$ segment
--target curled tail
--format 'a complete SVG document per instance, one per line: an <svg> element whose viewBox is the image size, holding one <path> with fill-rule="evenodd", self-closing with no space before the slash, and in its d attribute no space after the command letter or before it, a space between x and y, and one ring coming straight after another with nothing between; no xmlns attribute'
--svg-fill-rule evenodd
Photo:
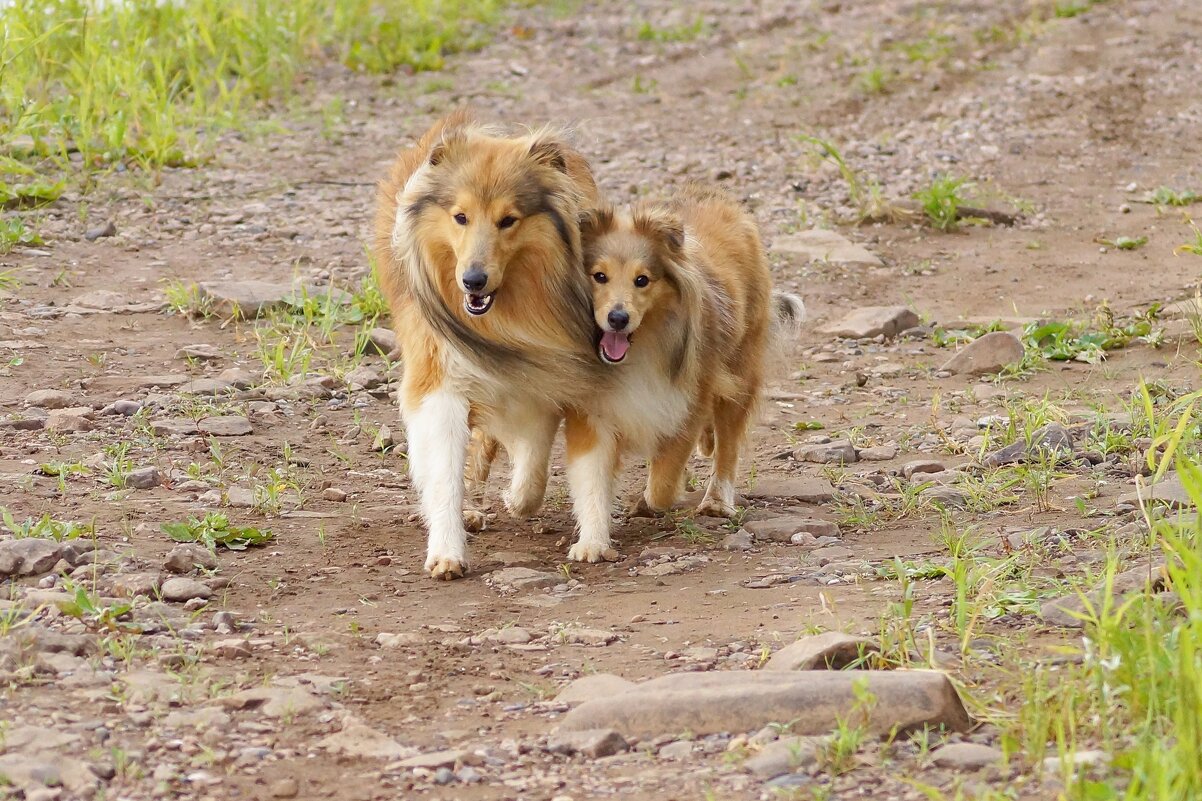
<svg viewBox="0 0 1202 801"><path fill-rule="evenodd" d="M795 335L800 331L801 324L806 320L806 309L804 303L800 297L793 294L781 292L773 292L771 298L774 317L774 333L779 339L788 334Z"/></svg>

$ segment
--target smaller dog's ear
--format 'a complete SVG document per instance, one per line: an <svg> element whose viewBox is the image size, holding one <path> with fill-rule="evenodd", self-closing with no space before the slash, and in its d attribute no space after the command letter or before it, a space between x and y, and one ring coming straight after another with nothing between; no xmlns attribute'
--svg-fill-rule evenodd
<svg viewBox="0 0 1202 801"><path fill-rule="evenodd" d="M582 210L579 214L578 223L582 238L587 240L594 239L603 233L611 229L613 225L614 213L611 206L603 206L593 209Z"/></svg>
<svg viewBox="0 0 1202 801"><path fill-rule="evenodd" d="M664 210L644 207L635 211L632 218L635 230L653 241L660 244L673 256L678 255L683 250L685 236L683 223L673 215Z"/></svg>
<svg viewBox="0 0 1202 801"><path fill-rule="evenodd" d="M459 127L445 129L441 136L431 149L427 161L430 166L436 166L444 161L450 149L466 138L463 129Z"/></svg>
<svg viewBox="0 0 1202 801"><path fill-rule="evenodd" d="M534 138L529 151L531 157L538 163L552 168L563 173L567 173L567 161L564 151L564 145L551 137L539 135Z"/></svg>

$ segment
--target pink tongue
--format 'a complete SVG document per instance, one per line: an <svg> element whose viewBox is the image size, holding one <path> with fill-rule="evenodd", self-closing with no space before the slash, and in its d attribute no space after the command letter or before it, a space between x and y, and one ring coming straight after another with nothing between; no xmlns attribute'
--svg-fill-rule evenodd
<svg viewBox="0 0 1202 801"><path fill-rule="evenodd" d="M600 344L606 356L612 361L619 361L623 359L627 352L629 347L629 339L627 334L618 332L611 332L605 331L602 335Z"/></svg>

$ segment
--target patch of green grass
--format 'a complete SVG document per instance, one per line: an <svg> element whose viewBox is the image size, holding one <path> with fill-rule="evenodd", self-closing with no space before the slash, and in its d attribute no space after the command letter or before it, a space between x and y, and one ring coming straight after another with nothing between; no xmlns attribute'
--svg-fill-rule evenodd
<svg viewBox="0 0 1202 801"><path fill-rule="evenodd" d="M1099 238L1096 242L1120 250L1129 251L1138 249L1147 244L1149 240L1147 236L1132 237L1126 236L1118 236L1112 240Z"/></svg>
<svg viewBox="0 0 1202 801"><path fill-rule="evenodd" d="M1192 190L1179 190L1165 186L1161 186L1148 194L1148 202L1162 206L1173 206L1177 207L1190 205L1195 203L1202 202L1202 196Z"/></svg>
<svg viewBox="0 0 1202 801"><path fill-rule="evenodd" d="M863 69L855 78L855 84L858 89L866 94L883 94L891 81L891 76L887 70L880 66L874 66Z"/></svg>
<svg viewBox="0 0 1202 801"><path fill-rule="evenodd" d="M52 518L48 512L37 518L29 518L18 522L8 508L0 506L0 519L14 538L44 538L58 541L73 540L85 535L92 536L95 532L94 522L88 524Z"/></svg>
<svg viewBox="0 0 1202 801"><path fill-rule="evenodd" d="M856 223L871 219L892 219L895 215L895 208L884 199L879 183L871 178L866 178L849 165L837 147L829 141L807 134L797 136L802 143L813 148L816 156L820 159L834 164L847 185L851 204L856 210L857 216Z"/></svg>
<svg viewBox="0 0 1202 801"><path fill-rule="evenodd" d="M647 21L641 22L635 32L635 37L640 41L645 41L663 43L692 41L700 37L706 32L707 28L704 21L701 17L697 17L693 22L674 26L658 27Z"/></svg>
<svg viewBox="0 0 1202 801"><path fill-rule="evenodd" d="M278 4L261 0L181 0L177 2L80 0L15 0L0 7L0 42L5 55L0 77L0 151L27 160L49 158L66 171L69 153L78 152L85 171L122 162L145 167L185 166L204 158L217 133L236 124L247 109L294 93L301 82L331 60L352 70L385 73L404 66L416 71L440 69L445 54L480 46L501 6L500 0L298 0Z"/></svg>
<svg viewBox="0 0 1202 801"><path fill-rule="evenodd" d="M27 226L24 220L16 215L0 219L0 254L8 253L15 247L45 244L43 238L35 231Z"/></svg>
<svg viewBox="0 0 1202 801"><path fill-rule="evenodd" d="M274 539L274 533L268 530L262 530L252 527L241 527L232 525L225 514L210 511L202 518L191 518L185 523L167 523L161 525L161 529L173 540L179 542L197 542L212 550L221 545L232 550L244 550L249 547L266 544Z"/></svg>
<svg viewBox="0 0 1202 801"><path fill-rule="evenodd" d="M1193 239L1186 242L1174 249L1174 254L1178 255L1181 253L1190 253L1194 255L1202 256L1202 231L1191 219L1188 223L1191 229L1193 235Z"/></svg>
<svg viewBox="0 0 1202 801"><path fill-rule="evenodd" d="M920 204L928 221L938 229L947 232L955 229L960 218L959 209L965 203L964 192L974 186L966 179L950 176L944 176L934 180L927 188L915 192L913 196Z"/></svg>

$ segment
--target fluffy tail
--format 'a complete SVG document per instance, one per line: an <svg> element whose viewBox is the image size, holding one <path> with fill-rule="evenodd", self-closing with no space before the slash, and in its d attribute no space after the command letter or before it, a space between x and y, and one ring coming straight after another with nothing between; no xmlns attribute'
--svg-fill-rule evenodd
<svg viewBox="0 0 1202 801"><path fill-rule="evenodd" d="M782 338L787 334L796 335L800 330L801 324L806 320L806 309L804 303L800 297L793 294L781 292L773 292L771 297L774 315L774 330L777 336Z"/></svg>

